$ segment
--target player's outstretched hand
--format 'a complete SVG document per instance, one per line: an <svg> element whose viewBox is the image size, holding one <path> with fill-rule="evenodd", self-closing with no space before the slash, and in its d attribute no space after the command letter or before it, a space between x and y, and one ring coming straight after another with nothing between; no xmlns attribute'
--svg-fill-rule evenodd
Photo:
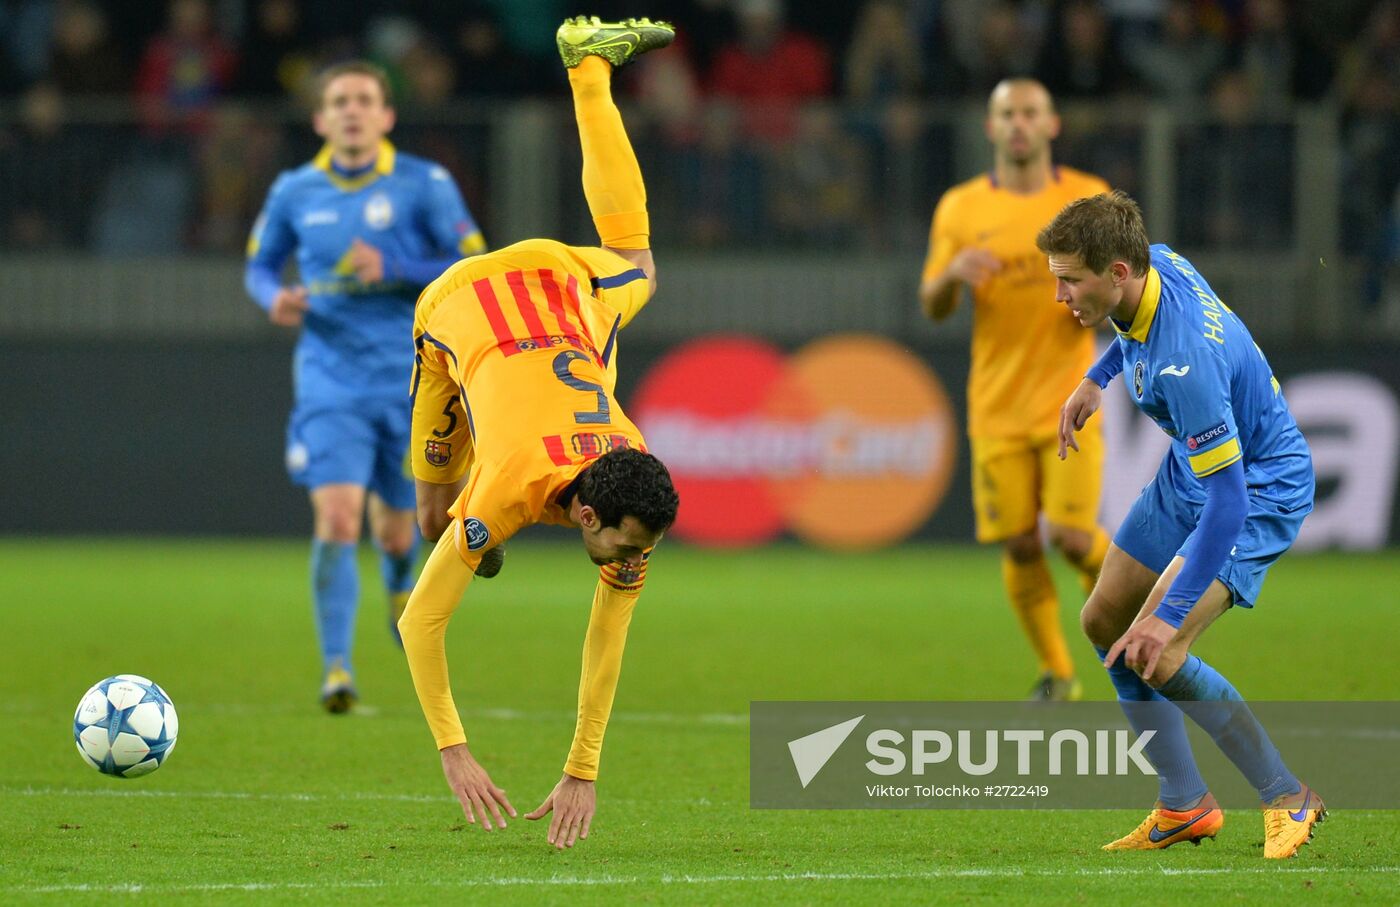
<svg viewBox="0 0 1400 907"><path fill-rule="evenodd" d="M505 791L494 784L486 771L470 754L464 743L444 748L441 752L443 771L450 788L460 801L469 822L475 824L479 816L482 828L488 831L493 831L492 816L499 827L506 828L506 822L500 811L501 806L512 817L517 817L517 812L508 799Z"/></svg>
<svg viewBox="0 0 1400 907"><path fill-rule="evenodd" d="M366 243L357 237L353 241L348 254L348 262L352 268L357 279L365 283L371 283L381 281L384 277L385 270L383 254L379 249Z"/></svg>
<svg viewBox="0 0 1400 907"><path fill-rule="evenodd" d="M307 290L301 286L282 287L275 296L269 309L269 320L278 326L296 327L301 325L305 313L309 307Z"/></svg>
<svg viewBox="0 0 1400 907"><path fill-rule="evenodd" d="M1085 378L1061 407L1058 435L1059 444L1058 455L1061 460L1066 459L1068 450L1080 451L1074 433L1083 429L1088 420L1100 407L1102 398L1102 389L1094 382Z"/></svg>
<svg viewBox="0 0 1400 907"><path fill-rule="evenodd" d="M1105 655L1104 666L1110 668L1121 654L1126 664L1150 684L1159 681L1154 675L1160 656L1177 631L1169 623L1154 615L1149 616L1133 624L1113 645Z"/></svg>
<svg viewBox="0 0 1400 907"><path fill-rule="evenodd" d="M977 286L1002 269L1002 263L993 253L985 249L974 247L967 247L958 252L949 262L948 273L959 280L973 286Z"/></svg>
<svg viewBox="0 0 1400 907"><path fill-rule="evenodd" d="M548 842L560 849L574 846L577 840L587 839L592 818L596 809L596 798L595 783L564 774L551 793L539 807L524 817L530 820L538 820L553 811L547 837Z"/></svg>

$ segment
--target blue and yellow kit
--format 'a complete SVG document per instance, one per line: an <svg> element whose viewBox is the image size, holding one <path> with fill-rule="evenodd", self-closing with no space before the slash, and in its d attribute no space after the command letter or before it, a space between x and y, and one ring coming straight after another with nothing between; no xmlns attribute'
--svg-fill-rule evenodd
<svg viewBox="0 0 1400 907"><path fill-rule="evenodd" d="M1153 483L1146 488L1114 540L1120 548L1160 573L1194 530L1207 496L1201 479L1242 461L1249 502L1247 523L1220 577L1233 592L1236 605L1252 606L1268 565L1290 546L1313 503L1314 476L1309 448L1290 411L1264 354L1238 316L1227 307L1191 263L1164 245L1153 245L1143 298L1131 325L1114 323L1126 382L1135 404L1174 440Z"/></svg>
<svg viewBox="0 0 1400 907"><path fill-rule="evenodd" d="M400 152L385 140L373 165L352 175L336 169L328 147L307 165L283 173L274 183L248 242L247 287L256 301L267 309L280 286L280 270L293 251L310 300L294 359L295 408L289 428L288 464L294 478L310 487L343 481L372 485L377 478L395 485L395 506L412 506L411 483L405 497L402 458L407 442L408 418L401 391L413 367L412 327L413 304L423 287L459 258L485 250L484 240L449 173L437 164ZM370 284L356 278L348 254L356 239L376 248L384 255L384 279ZM380 446L377 464L366 464L363 452Z"/></svg>

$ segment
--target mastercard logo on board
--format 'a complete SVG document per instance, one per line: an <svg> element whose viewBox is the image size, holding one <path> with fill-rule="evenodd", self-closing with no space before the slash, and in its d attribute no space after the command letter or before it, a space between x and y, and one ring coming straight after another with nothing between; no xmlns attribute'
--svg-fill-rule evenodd
<svg viewBox="0 0 1400 907"><path fill-rule="evenodd" d="M788 356L766 341L740 335L703 338L675 349L646 375L628 407L652 451L666 463L683 501L673 533L696 543L735 546L766 542L789 530L806 541L832 548L874 547L899 541L918 529L935 510L947 490L957 455L956 425L947 396L935 373L905 348L885 338L849 333L819 339Z"/></svg>

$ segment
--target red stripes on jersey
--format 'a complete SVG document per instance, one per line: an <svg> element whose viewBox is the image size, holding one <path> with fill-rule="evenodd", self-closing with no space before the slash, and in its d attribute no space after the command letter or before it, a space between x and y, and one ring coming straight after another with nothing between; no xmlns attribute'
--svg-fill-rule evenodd
<svg viewBox="0 0 1400 907"><path fill-rule="evenodd" d="M495 336L499 350L507 357L526 350L547 349L563 343L586 352L601 366L602 360L584 325L581 313L577 278L569 276L565 291L561 289L553 271L538 268L533 274L539 282L551 321L557 323L557 330L551 330L540 302L526 285L527 271L510 271L503 275L525 329L522 335L517 336L501 306L491 278L482 278L472 284Z"/></svg>
<svg viewBox="0 0 1400 907"><path fill-rule="evenodd" d="M506 357L518 351L516 341L502 311L489 278L474 280L473 287L496 338L499 348Z"/></svg>

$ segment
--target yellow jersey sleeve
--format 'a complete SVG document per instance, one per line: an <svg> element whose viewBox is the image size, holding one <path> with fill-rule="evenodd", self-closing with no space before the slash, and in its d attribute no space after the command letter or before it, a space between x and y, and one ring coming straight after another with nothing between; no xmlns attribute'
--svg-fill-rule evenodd
<svg viewBox="0 0 1400 907"><path fill-rule="evenodd" d="M953 191L944 194L936 207L931 224L928 248L921 279L927 281L940 274L947 268L955 254L960 250L961 244L955 232L957 197Z"/></svg>
<svg viewBox="0 0 1400 907"><path fill-rule="evenodd" d="M576 730L564 770L568 775L587 780L595 780L598 774L602 743L612 708L630 621L644 582L650 550L639 569L612 563L601 568L584 645Z"/></svg>
<svg viewBox="0 0 1400 907"><path fill-rule="evenodd" d="M571 247L570 251L585 265L590 278L589 290L608 309L615 313L618 329L625 328L650 300L650 282L642 269L613 252L600 247ZM606 335L594 338L601 344L606 344Z"/></svg>
<svg viewBox="0 0 1400 907"><path fill-rule="evenodd" d="M452 695L445 646L446 628L486 550L499 544L530 521L525 504L520 499L510 475L498 469L487 470L478 462L453 512L457 518L430 556L398 625L417 696L439 750L467 741Z"/></svg>
<svg viewBox="0 0 1400 907"><path fill-rule="evenodd" d="M414 369L410 391L412 411L410 459L413 476L421 481L442 484L455 484L467 472L472 460L471 416L463 402L451 363L452 352L424 331L415 340L416 349Z"/></svg>

